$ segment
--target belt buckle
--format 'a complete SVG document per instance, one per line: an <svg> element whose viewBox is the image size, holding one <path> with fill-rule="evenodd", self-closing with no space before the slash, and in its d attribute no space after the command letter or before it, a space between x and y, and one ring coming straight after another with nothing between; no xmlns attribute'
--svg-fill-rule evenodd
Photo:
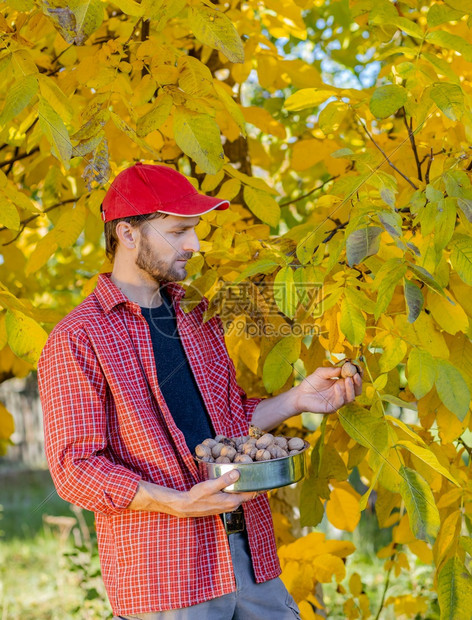
<svg viewBox="0 0 472 620"><path fill-rule="evenodd" d="M231 512L227 512L222 514L223 521L226 533L228 535L235 533L239 533L245 531L245 524L243 508L241 506L235 510Z"/></svg>

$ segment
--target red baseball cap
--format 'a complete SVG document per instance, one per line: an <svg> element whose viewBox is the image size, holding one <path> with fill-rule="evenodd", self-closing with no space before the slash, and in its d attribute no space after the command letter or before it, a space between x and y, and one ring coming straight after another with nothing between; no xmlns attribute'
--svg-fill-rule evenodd
<svg viewBox="0 0 472 620"><path fill-rule="evenodd" d="M214 209L223 210L229 208L229 201L218 198L207 196L198 192L183 174L167 166L138 163L118 173L106 194L102 204L102 219L106 222L116 219L159 212L185 217L192 217L201 215Z"/></svg>

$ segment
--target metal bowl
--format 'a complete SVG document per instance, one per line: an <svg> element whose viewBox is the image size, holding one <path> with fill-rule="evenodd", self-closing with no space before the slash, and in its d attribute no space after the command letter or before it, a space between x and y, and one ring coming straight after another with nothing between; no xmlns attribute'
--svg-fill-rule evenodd
<svg viewBox="0 0 472 620"><path fill-rule="evenodd" d="M307 469L307 450L310 444L305 441L305 448L297 454L281 458L251 463L210 463L195 457L202 480L215 479L232 470L237 469L240 474L239 479L234 483L224 488L223 491L231 493L265 491L289 485L299 481L305 476Z"/></svg>

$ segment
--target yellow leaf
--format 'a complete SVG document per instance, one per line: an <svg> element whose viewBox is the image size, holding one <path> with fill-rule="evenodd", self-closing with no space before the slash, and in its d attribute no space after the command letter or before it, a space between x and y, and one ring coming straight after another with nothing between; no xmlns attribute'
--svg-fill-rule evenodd
<svg viewBox="0 0 472 620"><path fill-rule="evenodd" d="M18 230L20 227L20 219L18 211L16 207L10 199L6 195L4 192L0 191L1 206L0 211L0 225L12 230Z"/></svg>
<svg viewBox="0 0 472 620"><path fill-rule="evenodd" d="M328 158L331 153L337 150L338 146L335 142L327 139L322 140L314 139L300 139L292 145L292 168L297 171L303 171Z"/></svg>
<svg viewBox="0 0 472 620"><path fill-rule="evenodd" d="M60 116L64 123L69 123L73 117L74 111L72 104L53 79L44 75L39 75L39 81L40 91L42 96Z"/></svg>
<svg viewBox="0 0 472 620"><path fill-rule="evenodd" d="M360 575L356 572L351 575L349 582L349 587L350 591L353 596L358 597L362 592L363 588L361 579Z"/></svg>
<svg viewBox="0 0 472 620"><path fill-rule="evenodd" d="M173 100L171 96L166 94L162 94L154 101L152 109L145 114L145 115L138 119L136 126L136 132L139 137L144 137L161 126L165 122L169 116L173 105Z"/></svg>
<svg viewBox="0 0 472 620"><path fill-rule="evenodd" d="M286 131L284 126L276 120L273 117L266 109L259 107L253 106L251 107L243 107L242 112L246 121L261 130L262 132L267 133L281 139L286 138Z"/></svg>
<svg viewBox="0 0 472 620"><path fill-rule="evenodd" d="M19 114L27 107L36 93L38 88L38 82L36 76L29 75L18 81L10 88L6 94L5 101L0 117L0 126L4 126Z"/></svg>
<svg viewBox="0 0 472 620"><path fill-rule="evenodd" d="M235 198L238 194L241 188L241 182L236 179L231 179L223 183L216 197L227 200L231 200Z"/></svg>
<svg viewBox="0 0 472 620"><path fill-rule="evenodd" d="M43 266L56 251L58 247L55 230L54 229L39 240L34 249L29 256L25 268L25 274L28 276L35 272Z"/></svg>
<svg viewBox="0 0 472 620"><path fill-rule="evenodd" d="M13 417L10 413L1 402L0 405L0 440L8 440L15 430L15 426Z"/></svg>
<svg viewBox="0 0 472 620"><path fill-rule="evenodd" d="M33 319L18 311L8 310L6 317L6 326L8 337L8 343L12 350L17 356L31 364L36 365L43 347L47 339L47 334L43 328Z"/></svg>
<svg viewBox="0 0 472 620"><path fill-rule="evenodd" d="M462 423L445 405L442 404L437 408L436 419L439 431L439 435L443 443L450 443L459 437L464 432L464 426Z"/></svg>
<svg viewBox="0 0 472 620"><path fill-rule="evenodd" d="M440 473L449 480L458 486L460 485L457 481L447 469L440 464L436 456L428 449L417 445L412 442L403 440L397 442L397 445L405 448L436 471Z"/></svg>
<svg viewBox="0 0 472 620"><path fill-rule="evenodd" d="M331 492L330 497L326 505L326 514L328 519L332 525L339 529L352 532L357 526L359 522L361 514L359 503L360 497L354 490L348 489L349 485L346 486L337 486Z"/></svg>
<svg viewBox="0 0 472 620"><path fill-rule="evenodd" d="M469 320L463 308L457 301L453 300L453 303L444 297L428 290L428 301L427 305L433 317L442 329L453 335L460 331L467 332L469 325ZM448 297L452 297L449 292Z"/></svg>
<svg viewBox="0 0 472 620"><path fill-rule="evenodd" d="M295 600L298 601L305 599L313 590L313 568L305 563L301 566L297 561L289 561L284 567L280 577L283 582Z"/></svg>
<svg viewBox="0 0 472 620"><path fill-rule="evenodd" d="M266 192L247 186L244 189L244 198L250 210L263 222L268 224L272 227L276 227L279 222L280 218L280 208L278 204L272 196Z"/></svg>
<svg viewBox="0 0 472 620"><path fill-rule="evenodd" d="M315 579L319 582L324 583L331 583L333 575L338 583L340 583L344 579L346 572L344 563L341 558L327 554L323 554L315 557L312 562L311 565Z"/></svg>
<svg viewBox="0 0 472 620"><path fill-rule="evenodd" d="M383 340L382 344L384 351L379 361L380 368L381 372L386 373L395 368L404 358L407 352L407 345L402 338L387 335Z"/></svg>
<svg viewBox="0 0 472 620"><path fill-rule="evenodd" d="M214 87L220 99L231 117L236 123L241 131L242 135L246 137L246 121L239 105L233 98L231 94L231 89L229 93L226 89L226 85L217 80L213 80Z"/></svg>
<svg viewBox="0 0 472 620"><path fill-rule="evenodd" d="M433 554L431 549L429 545L424 541L415 540L407 544L411 552L417 556L423 564L427 565L431 565L433 561Z"/></svg>
<svg viewBox="0 0 472 620"><path fill-rule="evenodd" d="M312 88L306 88L298 91L289 97L285 102L284 108L289 111L300 111L309 108L313 108L318 106L337 94L335 90L331 90Z"/></svg>

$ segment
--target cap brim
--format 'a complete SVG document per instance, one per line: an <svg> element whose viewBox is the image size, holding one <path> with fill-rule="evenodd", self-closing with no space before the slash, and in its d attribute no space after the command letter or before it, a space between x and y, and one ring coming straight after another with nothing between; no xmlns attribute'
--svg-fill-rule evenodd
<svg viewBox="0 0 472 620"><path fill-rule="evenodd" d="M205 214L215 209L218 210L226 210L230 205L229 200L221 200L221 198L207 196L202 194L196 194L186 197L184 200L176 202L175 207L168 204L156 210L160 212L181 217L193 217Z"/></svg>

